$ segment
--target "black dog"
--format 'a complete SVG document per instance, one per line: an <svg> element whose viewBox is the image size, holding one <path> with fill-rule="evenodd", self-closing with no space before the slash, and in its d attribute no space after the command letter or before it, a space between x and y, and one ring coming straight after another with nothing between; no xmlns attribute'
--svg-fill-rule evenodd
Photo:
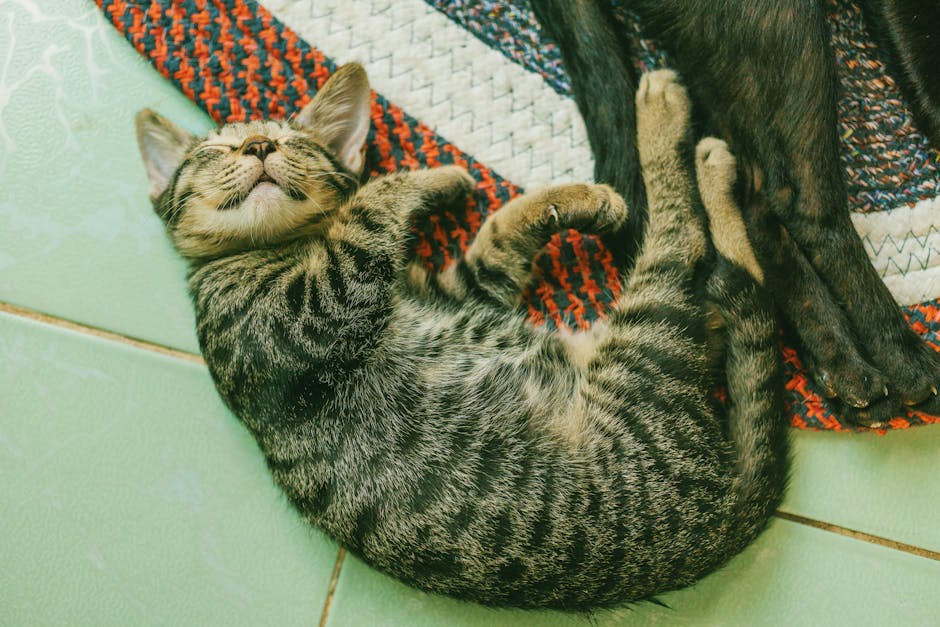
<svg viewBox="0 0 940 627"><path fill-rule="evenodd" d="M841 398L845 415L861 424L881 423L899 412L901 403L932 413L939 412L940 358L908 326L894 300L871 265L849 218L837 130L837 75L822 1L788 0L620 0L669 51L699 110L700 126L726 139L741 163L742 199L750 234L781 312L800 340L807 365L828 396ZM637 211L639 223L645 218L645 193L637 159L635 115L632 106L637 80L621 23L614 17L612 0L531 0L537 17L548 34L558 42L595 156L597 181L611 183ZM940 140L940 3L914 0L871 0L865 14L893 61L893 71L914 104L918 125L937 147Z"/></svg>

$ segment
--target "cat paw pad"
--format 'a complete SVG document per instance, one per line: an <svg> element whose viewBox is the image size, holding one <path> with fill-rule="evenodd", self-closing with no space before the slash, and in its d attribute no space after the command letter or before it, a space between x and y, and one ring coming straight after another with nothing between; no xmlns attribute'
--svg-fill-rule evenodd
<svg viewBox="0 0 940 627"><path fill-rule="evenodd" d="M641 144L645 144L655 151L657 146L667 147L674 146L687 135L690 124L691 103L685 89L679 81L678 75L670 70L659 70L642 75L636 97L638 137Z"/></svg>

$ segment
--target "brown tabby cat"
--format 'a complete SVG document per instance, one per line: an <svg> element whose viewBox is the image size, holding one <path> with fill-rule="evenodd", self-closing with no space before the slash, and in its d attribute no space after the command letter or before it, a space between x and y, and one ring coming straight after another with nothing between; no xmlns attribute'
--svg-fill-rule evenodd
<svg viewBox="0 0 940 627"><path fill-rule="evenodd" d="M696 153L699 182L719 259L711 253L687 160L689 100L671 72L645 77L638 94L639 148L647 178L651 224L642 253L608 321L586 333L566 336L529 325L517 307L536 252L559 230L574 227L600 233L621 227L628 213L624 201L606 186L564 185L518 197L488 219L463 259L439 275L428 275L406 259L410 219L435 208L463 203L474 179L456 166L399 173L358 185L371 96L364 69L352 63L339 71L292 121L226 125L200 141L150 110L137 115L138 135L155 205L177 249L188 259L201 348L221 396L255 436L279 485L304 516L374 566L420 588L486 604L575 609L613 605L688 585L726 562L761 532L782 496L787 472L786 422L782 414L775 323L731 193L735 160L719 140L703 140ZM712 397L718 366L725 366L731 402L727 415ZM726 354L711 350L719 333L727 336ZM718 316L706 317L706 298Z"/></svg>

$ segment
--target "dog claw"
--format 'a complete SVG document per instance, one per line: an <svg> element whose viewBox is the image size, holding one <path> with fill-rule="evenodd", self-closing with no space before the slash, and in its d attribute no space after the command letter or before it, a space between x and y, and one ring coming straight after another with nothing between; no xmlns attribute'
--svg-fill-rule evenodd
<svg viewBox="0 0 940 627"><path fill-rule="evenodd" d="M827 398L831 399L836 398L838 394L834 387L830 373L825 370L821 370L818 375L818 380L823 388L823 395Z"/></svg>
<svg viewBox="0 0 940 627"><path fill-rule="evenodd" d="M859 409L863 409L869 406L870 402L863 399L846 399L853 408Z"/></svg>

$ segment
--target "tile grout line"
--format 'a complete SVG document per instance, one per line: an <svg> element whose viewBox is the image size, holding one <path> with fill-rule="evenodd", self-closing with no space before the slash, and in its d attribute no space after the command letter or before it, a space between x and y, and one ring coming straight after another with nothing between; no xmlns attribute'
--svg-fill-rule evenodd
<svg viewBox="0 0 940 627"><path fill-rule="evenodd" d="M912 554L929 559L940 561L940 552L933 551L928 549L840 526L823 522L787 512L778 510L774 513L779 518L832 533L845 536L856 540L871 543L891 549Z"/></svg>
<svg viewBox="0 0 940 627"><path fill-rule="evenodd" d="M324 605L319 624L319 627L326 627L329 613L345 557L346 551L344 547L340 546L334 566L331 577L326 599Z"/></svg>
<svg viewBox="0 0 940 627"><path fill-rule="evenodd" d="M56 317L34 310L14 305L0 301L0 312L78 333L92 336L101 339L131 346L135 348L194 363L206 365L201 356L105 330ZM320 627L325 627L333 598L344 561L346 552L345 548L341 546L338 551L332 572L327 595L319 623Z"/></svg>
<svg viewBox="0 0 940 627"><path fill-rule="evenodd" d="M123 344L165 356L198 364L205 365L203 358L199 355L191 353L124 335L49 315L41 312L0 301L0 313L4 313L78 333L92 336L105 340Z"/></svg>
<svg viewBox="0 0 940 627"><path fill-rule="evenodd" d="M149 342L49 315L35 310L0 301L0 313L4 313L52 326L114 342L196 364L205 365L203 358L199 355ZM789 521L844 536L934 560L940 561L940 552L862 532L783 511L777 509L776 516ZM324 626L345 555L345 549L341 547L337 556L320 624Z"/></svg>

